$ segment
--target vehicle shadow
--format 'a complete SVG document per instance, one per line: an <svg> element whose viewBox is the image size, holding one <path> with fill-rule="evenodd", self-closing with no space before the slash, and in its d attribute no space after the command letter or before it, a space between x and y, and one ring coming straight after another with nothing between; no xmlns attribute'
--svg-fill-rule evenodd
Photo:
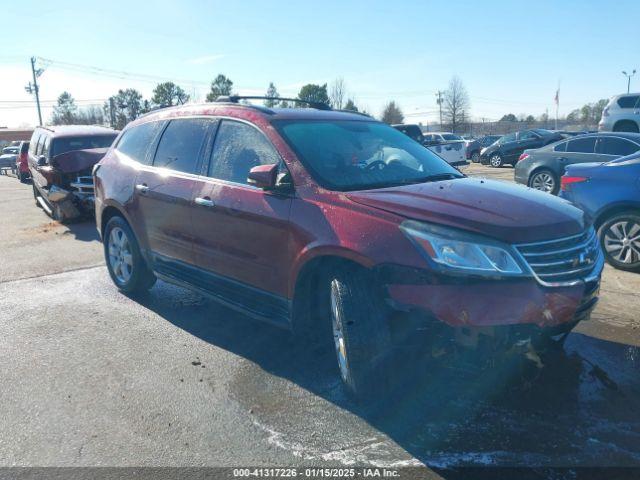
<svg viewBox="0 0 640 480"><path fill-rule="evenodd" d="M640 466L640 348L597 339L576 333L570 335L563 349L552 349L538 360L535 356L513 355L488 368L478 369L466 358L436 361L429 355L411 354L396 369L396 381L390 395L365 405L357 404L343 393L331 346L310 348L282 330L253 320L177 287L159 281L151 292L135 300L171 323L210 344L245 358L271 374L287 380L361 418L378 431L389 437L410 455L446 478L465 478L463 467L476 466L547 467L602 466ZM253 402L274 402L267 395L277 395L270 391L260 398L259 389L248 382L236 392L239 398L251 397ZM296 405L283 403L288 415L295 416ZM503 477L495 473L491 478L512 478L508 469Z"/></svg>
<svg viewBox="0 0 640 480"><path fill-rule="evenodd" d="M95 224L95 220L91 219L83 219L82 221L70 222L62 224L66 229L63 233L63 235L73 235L76 240L87 242L100 241L100 236Z"/></svg>

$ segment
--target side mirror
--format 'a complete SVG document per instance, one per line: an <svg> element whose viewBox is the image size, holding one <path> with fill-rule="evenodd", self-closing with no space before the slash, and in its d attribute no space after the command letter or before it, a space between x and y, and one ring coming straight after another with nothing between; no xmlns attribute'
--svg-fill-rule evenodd
<svg viewBox="0 0 640 480"><path fill-rule="evenodd" d="M37 165L39 166L43 166L47 165L47 157L43 155L42 155L38 157L37 161Z"/></svg>
<svg viewBox="0 0 640 480"><path fill-rule="evenodd" d="M265 190L272 190L276 187L278 170L278 164L271 164L269 165L261 165L254 167L249 171L247 180L249 184Z"/></svg>

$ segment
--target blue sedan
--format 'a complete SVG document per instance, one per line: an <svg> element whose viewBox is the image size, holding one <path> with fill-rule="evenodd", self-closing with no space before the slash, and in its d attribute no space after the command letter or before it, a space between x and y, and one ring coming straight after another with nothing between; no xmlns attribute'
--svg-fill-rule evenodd
<svg viewBox="0 0 640 480"><path fill-rule="evenodd" d="M630 271L640 272L640 152L605 163L587 163L567 166L565 173L561 180L561 189L560 196L568 200L587 213L597 229L599 238L608 263L617 268Z"/></svg>

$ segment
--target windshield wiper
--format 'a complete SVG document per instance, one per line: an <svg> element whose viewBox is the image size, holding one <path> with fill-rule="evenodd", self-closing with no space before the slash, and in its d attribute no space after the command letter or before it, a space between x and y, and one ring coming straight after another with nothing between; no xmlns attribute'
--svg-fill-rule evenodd
<svg viewBox="0 0 640 480"><path fill-rule="evenodd" d="M415 183L422 183L438 181L461 178L465 175L448 172L450 173L444 173L434 174L414 180Z"/></svg>

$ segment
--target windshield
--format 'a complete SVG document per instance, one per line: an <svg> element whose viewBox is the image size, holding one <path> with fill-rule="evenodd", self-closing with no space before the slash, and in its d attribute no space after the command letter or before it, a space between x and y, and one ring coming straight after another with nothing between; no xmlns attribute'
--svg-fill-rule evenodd
<svg viewBox="0 0 640 480"><path fill-rule="evenodd" d="M395 129L378 122L344 121L280 121L275 123L281 133L296 152L311 174L322 186L335 190L352 190L378 188L429 181L437 179L462 177L463 175L435 154Z"/></svg>
<svg viewBox="0 0 640 480"><path fill-rule="evenodd" d="M87 149L102 148L109 148L118 134L109 135L96 135L81 137L64 137L58 138L53 141L52 152L52 156L56 156L70 151Z"/></svg>

